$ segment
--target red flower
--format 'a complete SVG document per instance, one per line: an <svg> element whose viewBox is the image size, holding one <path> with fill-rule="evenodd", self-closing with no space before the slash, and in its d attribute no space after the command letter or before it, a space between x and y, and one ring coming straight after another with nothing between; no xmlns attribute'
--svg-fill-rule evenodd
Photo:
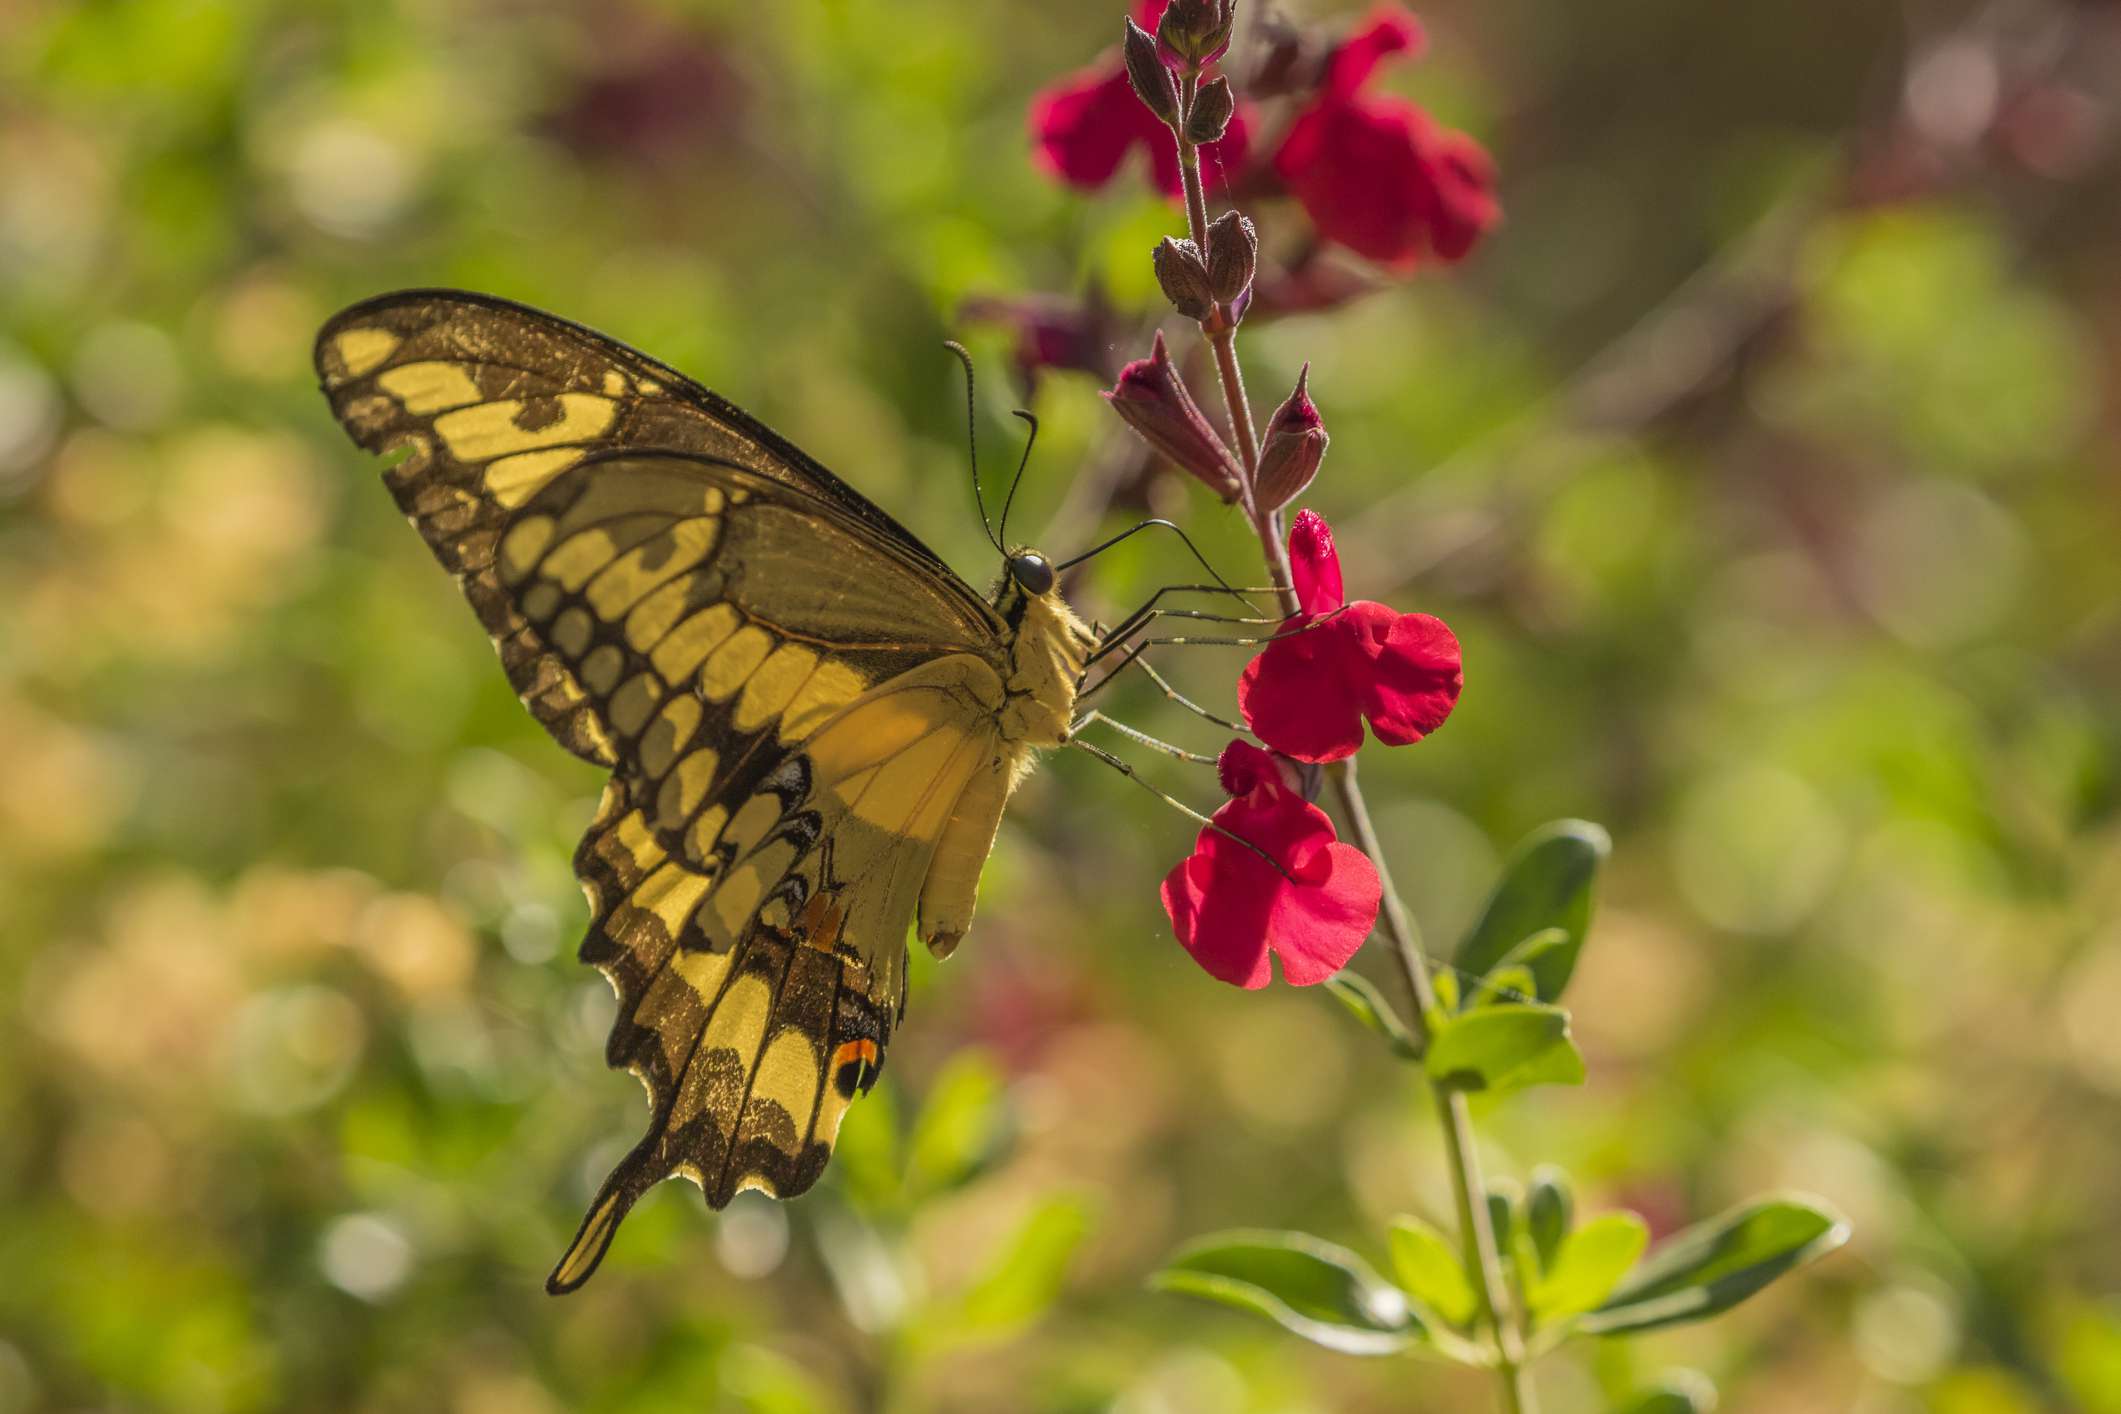
<svg viewBox="0 0 2121 1414"><path fill-rule="evenodd" d="M1329 817L1291 788L1274 756L1235 740L1222 752L1217 771L1232 798L1214 813L1214 823L1278 859L1287 877L1253 850L1215 829L1201 830L1193 853L1166 876L1160 892L1178 940L1204 969L1219 980L1252 990L1271 980L1270 952L1280 957L1283 979L1296 986L1318 984L1345 966L1373 928L1381 897L1381 884L1373 864L1359 849L1337 841Z"/></svg>
<svg viewBox="0 0 2121 1414"><path fill-rule="evenodd" d="M1467 135L1441 127L1411 102L1359 92L1369 77L1389 55L1419 53L1424 37L1414 17L1395 7L1379 8L1366 27L1344 41L1327 61L1321 88L1291 127L1273 160L1274 168L1322 236L1381 263L1405 269L1426 253L1451 262L1464 256L1501 215L1493 193L1493 165L1484 150Z"/></svg>
<svg viewBox="0 0 2121 1414"><path fill-rule="evenodd" d="M1449 716L1462 687L1461 655L1456 637L1442 621L1426 614L1402 614L1374 601L1359 601L1344 608L1341 570L1327 523L1312 510L1299 513L1290 534L1293 577L1301 611L1286 621L1279 637L1247 665L1239 681L1239 705L1251 730L1273 750L1302 762L1324 762L1350 757L1361 745L1364 718L1380 743L1408 745L1433 731Z"/></svg>
<svg viewBox="0 0 2121 1414"><path fill-rule="evenodd" d="M1038 93L1030 108L1030 128L1040 161L1058 178L1074 186L1095 190L1109 182L1137 143L1149 148L1154 184L1169 196L1180 196L1182 185L1173 135L1134 92L1116 49L1086 69ZM1201 149L1203 182L1211 189L1242 166L1249 146L1249 123L1241 104L1222 139ZM1169 0L1149 0L1137 8L1137 19L1153 33Z"/></svg>

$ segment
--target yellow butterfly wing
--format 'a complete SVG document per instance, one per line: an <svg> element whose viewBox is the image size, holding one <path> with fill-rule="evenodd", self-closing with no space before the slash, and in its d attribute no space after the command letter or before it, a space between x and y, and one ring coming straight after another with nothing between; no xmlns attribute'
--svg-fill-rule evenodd
<svg viewBox="0 0 2121 1414"><path fill-rule="evenodd" d="M523 633L524 619L488 573L497 537L512 515L564 472L595 455L625 450L686 452L792 486L819 499L917 574L922 586L913 608L941 601L940 613L983 642L1006 631L989 606L903 527L804 453L725 400L645 354L570 321L496 297L454 290L408 290L358 302L327 321L316 340L315 362L322 390L349 435L368 451L405 453L385 474L392 494L444 566L455 575L497 645L510 679L534 715L573 753L603 765L616 764L611 744L565 665Z"/></svg>
<svg viewBox="0 0 2121 1414"><path fill-rule="evenodd" d="M587 1280L628 1208L652 1184L676 1173L695 1179L717 1208L747 1185L788 1197L821 1173L847 1104L874 1081L904 999L905 935L940 843L965 800L1000 802L994 784L1008 768L997 725L1009 663L1007 630L991 609L885 516L718 400L698 403L670 371L556 320L550 343L523 344L542 316L513 307L482 333L484 303L422 294L358 307L327 325L318 347L325 390L356 440L381 451L409 443L411 455L386 473L400 502L480 613L525 701L561 742L614 771L576 862L594 914L581 956L606 972L620 996L607 1059L641 1077L652 1103L650 1130L608 1179L547 1286L563 1292ZM523 418L482 412L556 398L573 440L526 448ZM519 459L547 452L569 459L531 477ZM673 444L638 451L611 439L651 435ZM610 403L587 421L579 397ZM471 388L481 400L440 407Z"/></svg>

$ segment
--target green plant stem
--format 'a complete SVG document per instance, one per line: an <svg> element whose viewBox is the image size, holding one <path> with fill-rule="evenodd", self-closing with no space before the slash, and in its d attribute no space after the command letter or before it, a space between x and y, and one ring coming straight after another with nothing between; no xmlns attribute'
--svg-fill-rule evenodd
<svg viewBox="0 0 2121 1414"><path fill-rule="evenodd" d="M1468 1265L1479 1277L1476 1287L1483 1316L1490 1328L1507 1408L1513 1414L1536 1414L1536 1401L1526 1362L1523 1335L1517 1320L1487 1204L1467 1098L1461 1090L1445 1087L1437 1090L1458 1218ZM1373 862L1382 886L1382 915L1395 952L1422 1016L1409 1023L1417 1044L1426 1044L1428 1033L1425 1017L1436 1001L1420 936L1393 884L1357 778L1356 762L1351 756L1328 766L1327 773L1358 845ZM1287 555L1269 553L1269 569L1278 584L1286 583ZM1282 549L1277 538L1271 550Z"/></svg>
<svg viewBox="0 0 2121 1414"><path fill-rule="evenodd" d="M1468 1268L1477 1274L1481 1313L1489 1328L1506 1410L1511 1414L1536 1414L1536 1400L1525 1359L1524 1344L1487 1205L1468 1103L1462 1091L1443 1087L1438 1092L1446 1148ZM1299 613L1279 509L1260 507L1252 491L1260 455L1234 342L1235 326L1219 306L1201 327L1214 352L1222 392L1245 471L1244 505L1260 542L1270 577L1285 615ZM1437 1003L1419 932L1394 886L1350 756L1329 766L1327 773L1358 845L1374 864L1382 888L1381 915L1418 1010L1409 1025L1417 1044L1427 1044L1427 1016ZM1205 252L1207 240L1207 216L1197 148L1183 133L1197 88L1197 74L1182 79L1180 116L1175 135L1191 238Z"/></svg>

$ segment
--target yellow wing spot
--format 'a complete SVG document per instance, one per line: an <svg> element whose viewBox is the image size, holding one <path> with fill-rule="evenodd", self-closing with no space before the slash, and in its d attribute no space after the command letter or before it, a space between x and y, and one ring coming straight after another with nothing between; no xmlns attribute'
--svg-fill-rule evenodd
<svg viewBox="0 0 2121 1414"><path fill-rule="evenodd" d="M763 792L751 797L738 812L724 834L739 858L751 853L781 819L785 810L778 796Z"/></svg>
<svg viewBox="0 0 2121 1414"><path fill-rule="evenodd" d="M625 553L605 567L588 586L587 599L604 619L615 620L661 584L697 565L712 550L719 528L719 520L700 517L683 520Z"/></svg>
<svg viewBox="0 0 2121 1414"><path fill-rule="evenodd" d="M563 600L563 594L558 586L549 582L540 582L523 593L521 600L522 612L533 621L542 623L556 612Z"/></svg>
<svg viewBox="0 0 2121 1414"><path fill-rule="evenodd" d="M668 863L638 885L629 900L634 906L655 916L671 939L675 939L682 933L685 924L710 886L709 878L676 863Z"/></svg>
<svg viewBox="0 0 2121 1414"><path fill-rule="evenodd" d="M816 1102L822 1073L818 1051L805 1034L792 1027L780 1031L766 1048L753 1083L752 1094L754 1103L763 1100L778 1102L797 1122L798 1129L804 1128Z"/></svg>
<svg viewBox="0 0 2121 1414"><path fill-rule="evenodd" d="M780 894L768 899L758 912L758 919L762 926L780 931L788 931L794 916L786 898Z"/></svg>
<svg viewBox="0 0 2121 1414"><path fill-rule="evenodd" d="M690 857L704 863L713 857L722 831L730 818L726 806L715 805L703 812L687 833L687 841Z"/></svg>
<svg viewBox="0 0 2121 1414"><path fill-rule="evenodd" d="M559 616L551 631L552 642L568 657L579 660L587 651L592 633L592 622L586 611L577 605L569 608Z"/></svg>
<svg viewBox="0 0 2121 1414"><path fill-rule="evenodd" d="M773 636L754 625L746 625L720 646L700 670L700 690L710 702L726 701L763 661L774 646Z"/></svg>
<svg viewBox="0 0 2121 1414"><path fill-rule="evenodd" d="M718 993L734 956L733 952L714 952L696 949L682 949L672 958L672 967L702 1000L712 1000Z"/></svg>
<svg viewBox="0 0 2121 1414"><path fill-rule="evenodd" d="M727 602L710 606L693 615L673 630L651 652L651 662L668 683L676 684L691 674L703 659L735 631L742 618Z"/></svg>
<svg viewBox="0 0 2121 1414"><path fill-rule="evenodd" d="M617 730L627 736L635 736L647 721L661 695L660 681L651 673L642 672L629 679L614 694L610 708L611 722Z"/></svg>
<svg viewBox="0 0 2121 1414"><path fill-rule="evenodd" d="M662 387L658 382L645 378L638 378L635 384L637 392L643 395L654 395L662 392Z"/></svg>
<svg viewBox="0 0 2121 1414"><path fill-rule="evenodd" d="M571 593L579 592L592 576L613 562L617 550L609 534L601 529L587 529L571 535L546 556L543 571L545 576L558 581Z"/></svg>
<svg viewBox="0 0 2121 1414"><path fill-rule="evenodd" d="M688 693L668 699L641 740L639 751L644 769L651 779L660 778L668 771L678 751L690 740L704 709L696 697Z"/></svg>
<svg viewBox="0 0 2121 1414"><path fill-rule="evenodd" d="M611 399L591 394L565 393L557 395L561 415L542 427L527 431L515 421L525 406L523 400L501 400L443 414L432 425L460 461L481 462L512 453L583 442L603 434L616 418L617 404Z"/></svg>
<svg viewBox="0 0 2121 1414"><path fill-rule="evenodd" d="M657 809L659 819L673 826L690 816L704 798L712 783L719 764L719 755L714 749L704 747L685 756L674 771L664 781L659 793Z"/></svg>
<svg viewBox="0 0 2121 1414"><path fill-rule="evenodd" d="M748 1071L756 1057L764 1034L773 998L768 984L757 975L748 975L731 982L702 1037L702 1048L710 1053L716 1050L733 1050L743 1069ZM733 1124L737 1117L733 1105L728 1120Z"/></svg>
<svg viewBox="0 0 2121 1414"><path fill-rule="evenodd" d="M625 395L627 391L627 381L624 375L616 369L607 369L604 374L602 390L608 397L617 398Z"/></svg>
<svg viewBox="0 0 2121 1414"><path fill-rule="evenodd" d="M622 817L615 832L618 841L639 868L650 869L664 862L665 858L641 813L637 809Z"/></svg>
<svg viewBox="0 0 2121 1414"><path fill-rule="evenodd" d="M759 895L766 893L766 882L755 865L745 865L739 869L730 869L730 876L715 886L715 898L706 900L706 911L714 917L706 935L718 941L735 941L751 918L751 910L759 905Z"/></svg>
<svg viewBox="0 0 2121 1414"><path fill-rule="evenodd" d="M488 494L505 507L514 508L523 504L553 480L559 473L579 460L582 454L578 448L561 448L548 450L525 452L495 460L486 469L483 481Z"/></svg>
<svg viewBox="0 0 2121 1414"><path fill-rule="evenodd" d="M402 341L399 336L386 329L365 327L345 330L334 339L334 348L349 377L364 376L385 361Z"/></svg>
<svg viewBox="0 0 2121 1414"><path fill-rule="evenodd" d="M649 652L666 636L690 606L689 599L694 586L690 578L680 578L651 592L628 613L625 623L625 636L637 651Z"/></svg>
<svg viewBox="0 0 2121 1414"><path fill-rule="evenodd" d="M732 718L732 727L739 732L755 731L782 711L818 665L817 655L809 649L792 643L779 645L747 679Z"/></svg>
<svg viewBox="0 0 2121 1414"><path fill-rule="evenodd" d="M502 578L510 584L519 583L529 575L553 539L556 527L552 518L540 516L522 521L511 528L501 542L499 559Z"/></svg>
<svg viewBox="0 0 2121 1414"><path fill-rule="evenodd" d="M465 367L461 364L438 361L420 361L403 364L385 371L377 377L377 384L399 401L408 413L431 414L479 402L483 395Z"/></svg>
<svg viewBox="0 0 2121 1414"><path fill-rule="evenodd" d="M803 739L866 689L868 683L858 671L843 663L827 660L821 662L788 702L780 722L779 737L784 743Z"/></svg>
<svg viewBox="0 0 2121 1414"><path fill-rule="evenodd" d="M622 651L614 645L605 644L597 647L581 665L580 676L591 691L601 696L608 695L616 684L623 665Z"/></svg>

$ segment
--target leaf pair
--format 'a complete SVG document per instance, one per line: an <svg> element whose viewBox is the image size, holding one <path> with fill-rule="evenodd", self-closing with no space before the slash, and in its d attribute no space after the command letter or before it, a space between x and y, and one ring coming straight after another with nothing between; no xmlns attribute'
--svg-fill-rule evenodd
<svg viewBox="0 0 2121 1414"><path fill-rule="evenodd" d="M1568 1013L1556 1004L1572 975L1589 926L1596 875L1611 847L1605 830L1589 822L1562 820L1536 830L1514 852L1480 918L1458 946L1452 967L1436 976L1437 1005L1423 1019L1422 1036L1417 1037L1370 982L1348 971L1328 982L1334 996L1404 1059L1421 1062L1434 1085L1474 1093L1502 1093L1540 1084L1580 1084L1585 1065L1570 1036Z"/></svg>
<svg viewBox="0 0 2121 1414"><path fill-rule="evenodd" d="M1573 1333L1615 1335L1698 1320L1726 1311L1776 1278L1831 1251L1847 1239L1848 1224L1820 1200L1796 1195L1756 1201L1668 1238L1642 1261L1648 1226L1635 1213L1606 1213L1574 1227L1552 1223L1561 1206L1536 1200L1537 1184L1522 1221L1507 1229L1538 1354ZM1151 1279L1152 1288L1198 1296L1262 1316L1316 1345L1353 1355L1424 1353L1470 1365L1490 1364L1489 1350L1467 1338L1483 1321L1477 1284L1456 1244L1420 1218L1401 1217L1388 1236L1394 1281L1346 1248L1298 1231L1240 1230L1211 1235L1186 1246Z"/></svg>

